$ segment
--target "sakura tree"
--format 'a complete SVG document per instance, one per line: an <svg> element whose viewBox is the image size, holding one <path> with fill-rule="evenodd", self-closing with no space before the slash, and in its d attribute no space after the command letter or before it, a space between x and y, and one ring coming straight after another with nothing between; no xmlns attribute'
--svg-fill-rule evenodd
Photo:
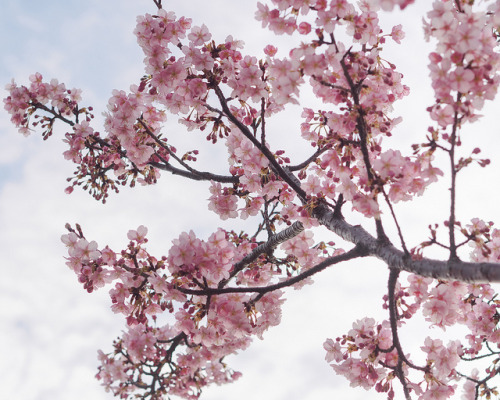
<svg viewBox="0 0 500 400"><path fill-rule="evenodd" d="M68 248L67 263L89 293L109 284L113 312L124 315L128 330L114 342L112 352L99 352L100 365L97 377L118 398L163 399L173 395L196 400L206 385L232 382L241 375L226 364L225 357L247 348L255 336L261 338L266 329L279 324L285 288L312 284L312 277L331 266L374 256L388 265L388 288L383 300L388 319L379 322L369 317L354 322L351 331L325 340L326 361L354 386L408 399L446 399L460 392L465 400L499 396L494 382L500 371L499 299L489 283L500 281L500 231L481 219L462 221L456 211L457 175L474 163L486 168L490 160L479 158L480 147L462 148L461 133L479 118L484 102L495 98L499 79L500 58L497 48L500 0L476 2L472 0L434 1L424 21L424 37L436 45L428 57L435 103L428 106L429 130L409 149L388 148L386 138L398 133L400 118L392 113L393 104L411 93L395 64L385 59L384 44L389 41L404 43L404 32L399 24L386 33L381 29L377 13L398 7L411 12L413 0L367 0L350 3L346 0L274 0L256 5L256 17L272 35L287 35L293 49L286 56L270 43L259 57L246 54L242 42L231 36L218 44L205 25L195 26L189 18L167 11L160 0L154 0L155 11L138 17L135 34L144 53L145 75L126 91L114 91L105 114L104 134L94 129L92 107L82 106L81 90L68 88L54 79L47 81L38 73L32 75L28 86L9 83L5 108L23 135L40 130L45 140L62 127L68 148L63 156L77 165L66 192L81 187L102 203L121 186L156 185L161 173L178 175L196 184L208 185L208 208L224 220L247 219L248 232L217 228L207 237L198 237L194 230L180 233L163 256L148 253L147 227L141 226L126 233L130 243L124 250L113 249L86 238L80 225L68 225L62 240ZM406 244L404 228L398 221L397 203L409 202L438 180L449 185L448 214L430 228L429 236L413 249ZM199 148L179 151L164 127L167 119L177 118L187 131L202 131L196 138L227 149L227 160L214 160L212 171L198 168ZM422 339L423 364L406 351L399 334L410 319L421 314L429 326L445 330L456 325L463 326L463 337L446 343L430 334ZM302 105L301 123L289 137L304 143L301 157L289 157L285 151L270 144L276 134L269 128L271 120L289 112L289 104ZM319 109L303 103L301 94L308 89L324 104ZM447 257L438 260L426 255L430 247L442 248ZM313 239L319 227L329 231L326 242ZM447 158L447 170L435 166L435 157ZM386 233L388 224L396 226L396 237Z"/></svg>

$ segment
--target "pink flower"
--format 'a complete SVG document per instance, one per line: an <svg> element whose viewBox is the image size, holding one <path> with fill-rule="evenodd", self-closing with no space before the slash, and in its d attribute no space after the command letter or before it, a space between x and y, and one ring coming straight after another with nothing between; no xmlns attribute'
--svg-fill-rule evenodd
<svg viewBox="0 0 500 400"><path fill-rule="evenodd" d="M61 240L66 246L70 248L74 248L76 245L79 239L79 238L75 232L71 232L67 234L61 236Z"/></svg>
<svg viewBox="0 0 500 400"><path fill-rule="evenodd" d="M419 397L419 400L447 400L453 395L455 391L453 386L450 386L436 383L432 383L428 389L424 391L423 395Z"/></svg>
<svg viewBox="0 0 500 400"><path fill-rule="evenodd" d="M321 183L317 175L310 175L305 183L302 184L302 188L309 194L316 195L320 193L322 189Z"/></svg>
<svg viewBox="0 0 500 400"><path fill-rule="evenodd" d="M463 386L463 393L461 399L464 400L475 400L476 398L476 384L475 382L470 380L466 380ZM471 372L471 377L474 379L479 380L479 372L475 367Z"/></svg>
<svg viewBox="0 0 500 400"><path fill-rule="evenodd" d="M323 347L327 353L324 359L328 362L335 360L337 363L343 360L343 356L339 342L337 341L334 342L332 339L328 339L324 342Z"/></svg>
<svg viewBox="0 0 500 400"><path fill-rule="evenodd" d="M438 105L434 107L431 113L431 118L436 121L437 121L440 126L444 128L448 126L453 124L454 118L455 113L451 105L446 105L442 107Z"/></svg>
<svg viewBox="0 0 500 400"><path fill-rule="evenodd" d="M397 25L392 28L391 37L396 43L401 44L401 40L405 37L405 34L402 29L402 25L398 24L400 25Z"/></svg>
<svg viewBox="0 0 500 400"><path fill-rule="evenodd" d="M379 206L376 200L366 195L356 194L352 200L353 205L353 209L363 214L368 217L371 217L380 215L380 211Z"/></svg>
<svg viewBox="0 0 500 400"><path fill-rule="evenodd" d="M411 295L415 296L418 302L420 302L428 297L428 287L432 282L432 278L423 277L415 274L408 275L408 281L411 283L408 289L410 294Z"/></svg>
<svg viewBox="0 0 500 400"><path fill-rule="evenodd" d="M380 155L373 163L373 167L378 173L382 179L386 179L398 175L400 175L403 169L409 160L406 158L402 157L400 150L394 150L390 149Z"/></svg>
<svg viewBox="0 0 500 400"><path fill-rule="evenodd" d="M100 257L100 253L97 249L97 243L94 241L88 242L84 239L78 239L75 246L69 248L69 252L70 256L78 258L82 260L82 261L95 260Z"/></svg>
<svg viewBox="0 0 500 400"><path fill-rule="evenodd" d="M372 318L365 318L356 321L352 324L353 328L347 333L358 341L357 343L361 343L368 338L373 337L375 333L375 320Z"/></svg>
<svg viewBox="0 0 500 400"><path fill-rule="evenodd" d="M462 93L466 93L471 90L473 85L473 81L475 77L474 73L469 69L465 69L462 67L457 67L451 74L450 79L451 77L450 85L451 89Z"/></svg>
<svg viewBox="0 0 500 400"><path fill-rule="evenodd" d="M264 53L269 56L272 57L274 57L276 54L278 50L275 46L271 45L267 45L264 49Z"/></svg>
<svg viewBox="0 0 500 400"><path fill-rule="evenodd" d="M211 37L211 35L206 25L204 23L201 27L195 26L191 28L191 32L188 35L188 39L192 41L192 43L196 46L201 46L206 42L210 41Z"/></svg>
<svg viewBox="0 0 500 400"><path fill-rule="evenodd" d="M208 207L208 209L213 211L217 213L223 221L229 218L236 218L238 215L237 210L237 197L233 195L226 189L222 189L221 184L212 182L210 190L212 194L209 199L210 201Z"/></svg>
<svg viewBox="0 0 500 400"><path fill-rule="evenodd" d="M128 239L132 241L137 241L137 243L142 243L146 241L145 237L146 237L148 230L147 228L142 225L137 228L137 230L129 230L127 234Z"/></svg>
<svg viewBox="0 0 500 400"><path fill-rule="evenodd" d="M265 5L259 2L257 4L257 10L255 14L255 16L256 20L261 21L262 21L262 27L264 28L269 24L269 20L271 16L271 13L268 5Z"/></svg>
<svg viewBox="0 0 500 400"><path fill-rule="evenodd" d="M190 233L182 232L179 238L172 241L173 245L170 249L169 254L169 263L173 266L177 266L188 265L192 263L196 254L195 250L196 250L199 245L200 241L196 237L193 231L188 232ZM176 269L174 267L173 273Z"/></svg>

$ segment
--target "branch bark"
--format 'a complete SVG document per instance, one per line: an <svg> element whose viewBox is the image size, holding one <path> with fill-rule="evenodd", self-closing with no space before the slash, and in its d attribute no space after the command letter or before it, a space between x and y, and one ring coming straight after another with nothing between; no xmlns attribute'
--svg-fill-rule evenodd
<svg viewBox="0 0 500 400"><path fill-rule="evenodd" d="M235 264L232 272L229 278L221 281L218 286L219 289L223 288L228 282L249 264L257 259L261 254L268 253L282 243L296 236L304 230L302 223L296 222L287 228L272 236L265 242L255 248L241 260Z"/></svg>
<svg viewBox="0 0 500 400"><path fill-rule="evenodd" d="M468 262L464 262L458 259L446 261L437 260L426 258L418 259L413 259L402 251L396 248L391 244L378 240L359 225L352 225L346 222L343 218L335 216L334 212L329 209L326 205L319 205L314 210L314 215L322 225L345 240L355 244L360 245L367 250L368 254L376 257L385 262L389 267L437 279L450 280L456 280L468 282L483 283L500 282L500 263L492 263L482 262L478 263Z"/></svg>

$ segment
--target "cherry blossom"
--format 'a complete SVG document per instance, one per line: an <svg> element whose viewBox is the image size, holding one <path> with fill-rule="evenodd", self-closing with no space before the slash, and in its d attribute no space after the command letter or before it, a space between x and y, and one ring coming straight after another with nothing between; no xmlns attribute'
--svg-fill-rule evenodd
<svg viewBox="0 0 500 400"><path fill-rule="evenodd" d="M216 228L202 236L193 229L178 234L163 255L153 256L148 249L148 230L143 224L123 235L129 243L120 251L85 238L80 225L69 226L61 239L67 249L66 263L89 293L108 285L112 312L123 316L126 328L109 353L99 352L98 380L117 397L168 398L172 395L197 400L205 386L232 382L242 375L228 366L225 357L239 353L281 320L281 309L289 287L299 290L327 267L363 257L376 257L387 265L389 272L387 291L381 302L388 318L378 321L368 316L355 321L347 333L324 340L325 360L353 386L382 393L389 398L447 399L462 390L466 399L489 398L496 392L491 379L498 377L500 334L497 294L489 282L499 282L500 229L478 218L461 222L456 207L457 174L474 163L486 168L490 160L479 158L480 148L461 149L463 128L476 121L486 101L494 100L500 80L498 44L499 2L434 1L424 20L424 38L433 40L434 50L427 56L434 100L428 107L429 129L411 149L390 148L388 138L399 133L400 116L393 113L396 102L411 95L400 70L386 58L385 46L405 45L404 26L383 26L380 10L411 9L412 0L273 0L257 3L255 17L271 34L282 35L290 42L290 51L280 53L272 43L261 47L263 54L246 54L242 41L230 36L218 43L206 25L192 25L191 19L163 9L161 0L153 0L158 10L138 17L135 34L144 54L145 74L126 90L114 90L107 104L102 132L97 131L92 107L82 106L82 92L36 73L29 77L29 85L8 84L4 106L21 135L40 131L45 140L63 125L63 142L68 146L62 155L77 166L66 192L80 186L101 202L123 185L154 184L170 173L207 186L206 208L228 224L238 218L246 221L245 231ZM424 195L431 184L448 179L450 214L429 227L430 236L412 249L407 244L396 205ZM180 148L165 128L166 120L177 119L181 128L204 137L210 146L220 146L227 154L205 168L199 165L200 148ZM419 318L431 328L416 352L409 353L400 337L412 318ZM277 137L269 119L291 111L299 120L295 131ZM295 134L301 137L300 155L292 155L279 143ZM467 333L446 343L434 334L458 325ZM315 233L320 225L342 245L316 240ZM301 95L308 91L321 100L321 107L305 104ZM449 255L445 260L428 257L428 247L437 247ZM490 364L470 372L462 365L480 360ZM441 171L435 163L437 156L448 158L450 169ZM386 233L388 224L395 226L396 235ZM471 262L462 261L468 246Z"/></svg>

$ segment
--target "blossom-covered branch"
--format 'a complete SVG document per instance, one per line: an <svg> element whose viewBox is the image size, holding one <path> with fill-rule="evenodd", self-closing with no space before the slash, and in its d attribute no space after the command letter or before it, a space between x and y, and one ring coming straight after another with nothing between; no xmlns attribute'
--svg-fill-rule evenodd
<svg viewBox="0 0 500 400"><path fill-rule="evenodd" d="M80 106L81 93L54 80L47 83L39 73L32 75L29 87L11 82L4 106L23 135L39 129L45 139L52 135L57 120L66 126L64 156L78 166L67 192L80 185L102 202L121 185L157 184L162 170L195 182L209 181L208 209L228 223L237 218L247 221L245 232L216 228L203 240L193 230L180 233L163 256L155 257L147 251L147 227L129 231L127 248L116 251L87 240L78 224L61 238L68 248L67 263L88 293L110 284L111 309L124 316L128 328L108 355L100 351L99 380L117 396L161 399L173 395L196 400L206 385L232 382L240 376L223 359L248 347L252 340L280 322L284 290L312 283L310 277L332 265L370 256L382 260L389 272L389 286L383 302L389 318L377 324L371 317L356 321L349 332L323 344L335 373L346 377L352 385L375 390L395 399L394 381L399 383L405 399L447 399L456 392L456 382L463 381L465 399L489 398L495 390L490 383L499 374L500 351L499 302L490 282L500 282L500 230L479 219L461 223L456 207L457 174L474 163L486 168L490 160L477 158L479 146L461 153L463 127L476 121L485 101L494 99L500 79L500 61L497 38L500 27L500 1L435 1L424 22L425 39L435 38L436 49L429 54L434 103L427 109L431 121L426 135L409 151L388 147L386 138L395 134L401 118L392 115L394 103L410 94L396 65L385 59L384 50L389 39L400 45L405 37L401 24L384 30L378 18L379 11L410 7L412 0L364 0L354 4L346 0L273 0L257 4L256 18L274 34L288 35L292 49L280 58L278 48L267 44L261 57L243 54L243 43L231 36L217 44L206 25L194 26L191 20L164 9L161 1L154 0L155 12L138 17L135 34L144 53L145 73L128 92L115 90L107 105L103 135L92 128L93 108ZM404 230L397 217L397 204L420 196L443 175L449 175L450 195L445 225L446 239L442 241L438 223L430 226L430 237L412 250L405 247ZM468 331L466 337L445 343L430 336L422 340L425 365L414 364L401 339L405 323L419 312L430 327L464 326ZM267 122L292 104L300 104L304 85L323 103L317 110L304 103L297 128L304 143L301 155L290 157L284 149L270 144L289 141ZM215 159L207 172L196 167L200 151L197 147L179 151L165 125L166 119L175 116L185 129L199 133L212 146L225 146L228 156ZM462 374L459 362L492 359L481 377L478 371ZM385 231L384 205L389 208L402 249L398 249ZM425 248L437 245L448 254L445 261L426 257ZM450 159L449 171L442 171L434 165L434 157L441 152ZM316 241L313 233L321 224L333 240ZM332 241L338 239L354 244L348 251ZM470 261L462 261L464 246L471 245ZM410 272L404 284L402 271ZM374 224L377 235L368 233Z"/></svg>

